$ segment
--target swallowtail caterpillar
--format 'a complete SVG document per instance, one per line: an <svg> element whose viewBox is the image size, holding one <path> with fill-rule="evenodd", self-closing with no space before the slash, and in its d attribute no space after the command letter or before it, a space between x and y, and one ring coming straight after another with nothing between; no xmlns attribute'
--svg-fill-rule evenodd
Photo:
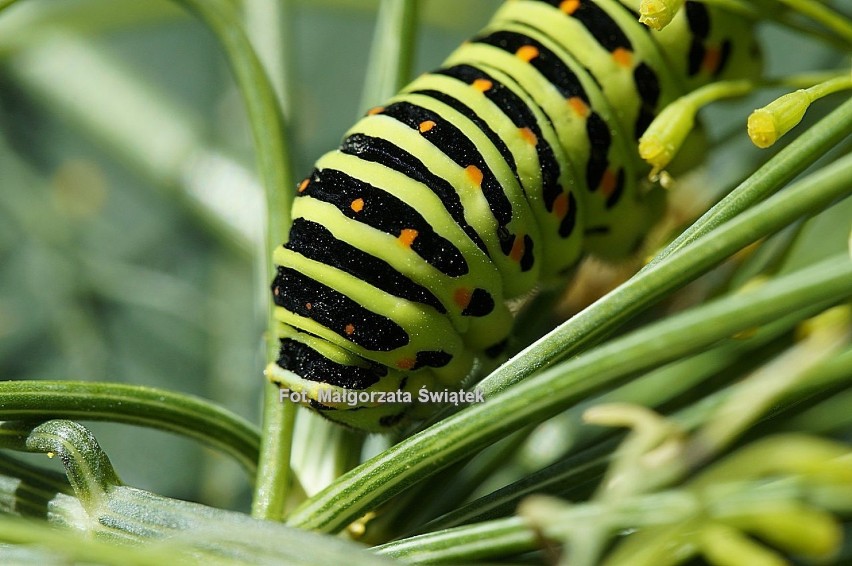
<svg viewBox="0 0 852 566"><path fill-rule="evenodd" d="M388 430L433 409L417 402L419 390L458 389L478 360L499 360L514 322L505 302L542 283L561 279L587 253L614 259L633 252L658 212L639 186L652 168L639 158L638 141L657 115L673 101L710 83L759 76L761 60L749 19L698 1L687 1L663 30L653 31L638 21L638 0L512 0L505 3L481 32L454 51L439 69L416 79L385 104L372 110L346 133L339 148L320 157L312 173L298 185L289 239L273 255L278 270L272 286L279 328L280 357L266 372L280 387L303 393L307 405L334 421L369 431ZM665 166L667 150L644 144L656 169ZM408 394L414 403L393 403Z"/></svg>

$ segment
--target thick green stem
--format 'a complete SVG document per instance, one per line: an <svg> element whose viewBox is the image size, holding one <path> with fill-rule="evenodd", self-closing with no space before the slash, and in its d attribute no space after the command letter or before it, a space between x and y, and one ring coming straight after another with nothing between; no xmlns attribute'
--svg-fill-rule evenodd
<svg viewBox="0 0 852 566"><path fill-rule="evenodd" d="M630 318L669 293L701 275L740 249L787 226L796 219L826 208L836 200L852 193L852 156L847 156L800 181L780 194L756 206L716 229L714 233L687 247L680 248L664 261L653 264L585 310L581 312L504 364L481 383L480 387L488 396L524 379L533 373L600 340ZM852 104L848 108L852 116Z"/></svg>
<svg viewBox="0 0 852 566"><path fill-rule="evenodd" d="M117 422L160 429L193 438L223 451L233 457L252 474L256 469L260 439L257 429L240 417L200 398L149 387L97 382L47 381L0 381L0 420L30 420L73 419Z"/></svg>
<svg viewBox="0 0 852 566"><path fill-rule="evenodd" d="M625 377L699 351L743 329L767 323L784 313L791 312L816 304L832 304L852 296L852 262L842 255L771 282L751 293L732 296L683 313L613 341L500 392L484 403L474 405L422 432L405 440L350 472L298 508L289 518L290 525L327 531L338 530L365 512L416 482L525 425L548 418L595 392L623 381Z"/></svg>

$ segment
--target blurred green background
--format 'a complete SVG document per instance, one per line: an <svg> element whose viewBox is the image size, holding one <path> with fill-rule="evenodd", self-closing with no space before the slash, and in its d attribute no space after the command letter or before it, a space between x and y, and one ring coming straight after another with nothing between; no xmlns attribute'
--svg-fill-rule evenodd
<svg viewBox="0 0 852 566"><path fill-rule="evenodd" d="M208 397L257 424L262 379L264 314L268 286L257 261L263 224L262 197L255 175L251 142L240 99L220 49L211 33L197 20L165 0L23 0L0 16L0 379L99 380L151 385ZM358 0L297 0L285 22L264 12L276 0L249 0L248 34L261 39L270 26L292 31L293 52L286 59L292 81L288 127L295 175L307 174L314 159L334 146L358 115L377 2ZM125 483L165 495L246 510L249 487L243 471L227 459L173 435L119 425L90 423ZM434 68L457 44L487 22L500 0L423 0L415 72ZM743 109L754 101L716 109L711 121L716 136L742 128L714 171L717 189L746 174L761 157L745 138ZM776 33L766 39L768 68L792 71L832 67L836 61L790 34Z"/></svg>

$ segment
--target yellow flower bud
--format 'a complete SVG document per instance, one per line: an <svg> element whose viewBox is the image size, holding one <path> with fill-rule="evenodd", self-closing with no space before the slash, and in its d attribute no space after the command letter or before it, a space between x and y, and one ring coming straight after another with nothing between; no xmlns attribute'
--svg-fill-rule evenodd
<svg viewBox="0 0 852 566"><path fill-rule="evenodd" d="M765 107L756 110L748 117L747 128L749 137L756 146L762 148L767 148L774 144L777 140L800 122L811 102L811 96L804 90L799 90L780 97Z"/></svg>
<svg viewBox="0 0 852 566"><path fill-rule="evenodd" d="M661 170L669 164L682 146L684 141L694 126L695 121L696 107L692 101L686 98L681 98L664 108L647 129L640 139L638 148L640 157L652 166L651 178L656 177Z"/></svg>
<svg viewBox="0 0 852 566"><path fill-rule="evenodd" d="M639 21L651 28L658 31L662 29L671 22L684 3L684 0L642 0L639 7L640 16Z"/></svg>

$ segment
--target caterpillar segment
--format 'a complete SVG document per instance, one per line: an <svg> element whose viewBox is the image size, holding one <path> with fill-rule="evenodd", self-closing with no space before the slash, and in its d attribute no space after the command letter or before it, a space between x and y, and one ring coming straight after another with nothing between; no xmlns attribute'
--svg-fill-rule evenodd
<svg viewBox="0 0 852 566"><path fill-rule="evenodd" d="M530 207L540 235L537 248L539 257L538 280L551 280L563 270L573 266L580 254L582 238L582 216L575 192L579 185L578 175L569 161L564 156L556 134L543 112L509 76L497 70L485 71L465 64L443 68L435 73L423 75L408 86L404 92L420 93L443 101L469 116L497 147L510 165ZM489 116L487 122L480 116Z"/></svg>
<svg viewBox="0 0 852 566"><path fill-rule="evenodd" d="M531 95L535 104L539 106L553 125L566 158L574 162L579 172L585 221L583 246L607 257L620 257L633 250L643 230L635 221L648 215L637 209L643 206L638 200L636 186L640 176L638 160L629 151L630 146L625 133L616 120L611 108L588 72L567 54L560 52L555 44L534 30L509 22L490 27L450 57L450 63L466 60L485 67L498 66L517 79L521 87ZM611 217L629 216L629 222L610 222Z"/></svg>
<svg viewBox="0 0 852 566"><path fill-rule="evenodd" d="M666 104L705 82L755 73L757 53L751 39L736 48L731 33L750 35L746 21L690 1L668 28L655 33L637 22L635 2L628 0L513 0L504 4L486 28L451 54L442 67L415 80L387 103L370 111L347 132L339 148L319 158L311 175L299 184L292 211L293 223L288 240L273 255L278 271L272 286L281 343L280 358L266 370L270 379L289 390L304 393L306 404L333 421L368 431L386 431L407 420L425 417L433 407L416 403L420 389L459 388L481 360L493 364L505 349L513 321L505 301L529 291L538 283L559 280L586 252L614 259L633 252L659 211L658 201L645 195L639 184L648 171L635 149L638 137ZM369 393L396 393L379 402ZM413 402L398 402L407 393Z"/></svg>

